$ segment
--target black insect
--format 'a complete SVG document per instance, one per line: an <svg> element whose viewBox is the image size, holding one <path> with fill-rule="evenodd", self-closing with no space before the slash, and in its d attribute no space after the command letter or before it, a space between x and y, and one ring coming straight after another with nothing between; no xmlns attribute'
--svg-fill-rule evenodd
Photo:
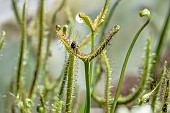
<svg viewBox="0 0 170 113"><path fill-rule="evenodd" d="M77 46L75 41L74 40L71 44L71 48L74 50Z"/></svg>
<svg viewBox="0 0 170 113"><path fill-rule="evenodd" d="M77 47L76 41L74 41L71 43L71 47L77 54L78 45Z"/></svg>

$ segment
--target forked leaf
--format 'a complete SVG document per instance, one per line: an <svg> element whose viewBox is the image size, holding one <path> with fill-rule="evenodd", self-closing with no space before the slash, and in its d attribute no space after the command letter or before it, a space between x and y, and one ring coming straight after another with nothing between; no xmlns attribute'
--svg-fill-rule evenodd
<svg viewBox="0 0 170 113"><path fill-rule="evenodd" d="M119 25L115 25L113 29L109 32L105 39L101 44L96 50L89 54L85 54L80 51L77 49L76 51L72 49L74 48L71 47L71 43L70 41L67 37L67 36L63 34L59 25L57 25L56 28L56 32L58 36L65 46L68 51L72 54L73 54L79 58L83 61L86 62L84 61L89 61L89 62L98 55L100 54L110 41L113 37L119 30L120 26Z"/></svg>

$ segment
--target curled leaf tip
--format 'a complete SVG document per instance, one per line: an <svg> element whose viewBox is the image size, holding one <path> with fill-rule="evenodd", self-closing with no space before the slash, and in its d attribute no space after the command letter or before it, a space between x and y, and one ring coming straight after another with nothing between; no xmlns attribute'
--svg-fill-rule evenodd
<svg viewBox="0 0 170 113"><path fill-rule="evenodd" d="M145 8L144 10L143 8L143 10L139 12L140 17L147 16L149 17L150 15L150 11L149 10Z"/></svg>
<svg viewBox="0 0 170 113"><path fill-rule="evenodd" d="M87 25L90 27L91 31L95 31L95 29L93 25L93 23L90 17L88 16L84 13L79 13L79 16L86 24Z"/></svg>
<svg viewBox="0 0 170 113"><path fill-rule="evenodd" d="M61 28L61 26L60 25L56 25L56 29L58 32Z"/></svg>
<svg viewBox="0 0 170 113"><path fill-rule="evenodd" d="M81 13L80 15L81 12L78 13L78 15L77 13L75 18L78 23L84 23L84 21L81 17L80 19Z"/></svg>

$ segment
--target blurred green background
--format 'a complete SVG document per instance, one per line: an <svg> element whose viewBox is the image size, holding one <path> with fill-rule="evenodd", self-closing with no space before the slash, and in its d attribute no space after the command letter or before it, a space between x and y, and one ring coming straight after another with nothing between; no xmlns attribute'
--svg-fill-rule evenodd
<svg viewBox="0 0 170 113"><path fill-rule="evenodd" d="M161 31L166 15L170 1L168 0L121 0L111 20L107 29L108 32L115 24L119 24L121 27L119 32L116 37L107 48L108 52L107 52L109 59L111 67L112 73L112 84L117 83L122 65L127 51L130 44L138 28L145 22L146 18L139 18L138 12L144 8L148 8L151 13L151 22L147 28L143 31L138 40L132 53L128 64L126 73L138 73L138 70L142 63L142 56L144 53L144 48L146 39L149 34L151 34L152 40L152 46L154 50L154 48L160 35ZM6 36L5 43L2 50L0 50L0 101L1 111L4 104L5 96L9 88L10 83L12 79L14 79L17 72L17 68L19 56L20 33L21 31L17 24L14 14L12 9L11 0L0 0L0 31L6 31ZM98 15L102 8L104 4L105 0L68 0L69 2L67 3L70 7L73 16L75 19L76 14L80 12L84 12L90 16L93 19ZM52 55L49 59L48 66L51 74L55 79L60 73L64 63L64 59L65 51L64 46L56 39L54 39L51 47ZM89 31L87 26L79 23L74 20L75 22L73 27L73 31L72 35L76 40L81 41ZM62 0L45 0L45 19L48 25L50 18L55 9L59 6ZM29 60L29 52L27 52L26 57L27 61L25 65L26 69L25 75L27 75L25 79L28 80L25 82L29 85L31 81L31 77L33 74L35 58L33 57ZM29 23L29 19L35 17L39 2L39 0L28 0L27 11L27 20ZM78 67L78 83L80 92L85 92L84 82L84 70L83 63L79 60ZM66 24L68 19L65 8L63 8L61 12L58 13L57 18L57 24L63 25ZM100 95L104 95L104 80L102 80L98 86L97 91ZM17 0L21 14L22 11L23 0ZM37 42L36 41L37 37L35 35L35 41L32 47L36 47ZM110 7L114 4L115 0L111 0ZM168 45L170 33L168 35L168 39L165 44Z"/></svg>

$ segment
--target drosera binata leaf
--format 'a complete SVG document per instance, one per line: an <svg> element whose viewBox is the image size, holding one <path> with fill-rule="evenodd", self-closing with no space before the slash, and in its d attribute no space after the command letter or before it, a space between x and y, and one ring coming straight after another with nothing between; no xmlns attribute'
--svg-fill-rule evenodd
<svg viewBox="0 0 170 113"><path fill-rule="evenodd" d="M113 28L108 34L105 39L102 43L97 49L92 52L88 54L85 54L78 50L78 48L75 52L71 46L71 42L70 41L67 37L66 34L65 36L61 30L61 28L58 24L56 27L56 32L58 36L65 46L68 51L76 56L80 59L85 62L85 61L89 61L89 62L93 59L99 54L100 54L110 41L118 31L119 31L120 27L119 25L115 25Z"/></svg>
<svg viewBox="0 0 170 113"><path fill-rule="evenodd" d="M129 48L124 61L121 72L118 84L118 87L116 93L115 98L112 105L111 109L111 113L114 113L115 111L116 106L117 104L118 98L120 94L120 92L122 85L125 72L128 61L131 53L136 42L136 41L138 38L140 34L147 25L149 24L151 16L150 15L150 11L147 9L145 9L139 12L140 17L147 16L147 20L137 32L133 39L133 40Z"/></svg>

